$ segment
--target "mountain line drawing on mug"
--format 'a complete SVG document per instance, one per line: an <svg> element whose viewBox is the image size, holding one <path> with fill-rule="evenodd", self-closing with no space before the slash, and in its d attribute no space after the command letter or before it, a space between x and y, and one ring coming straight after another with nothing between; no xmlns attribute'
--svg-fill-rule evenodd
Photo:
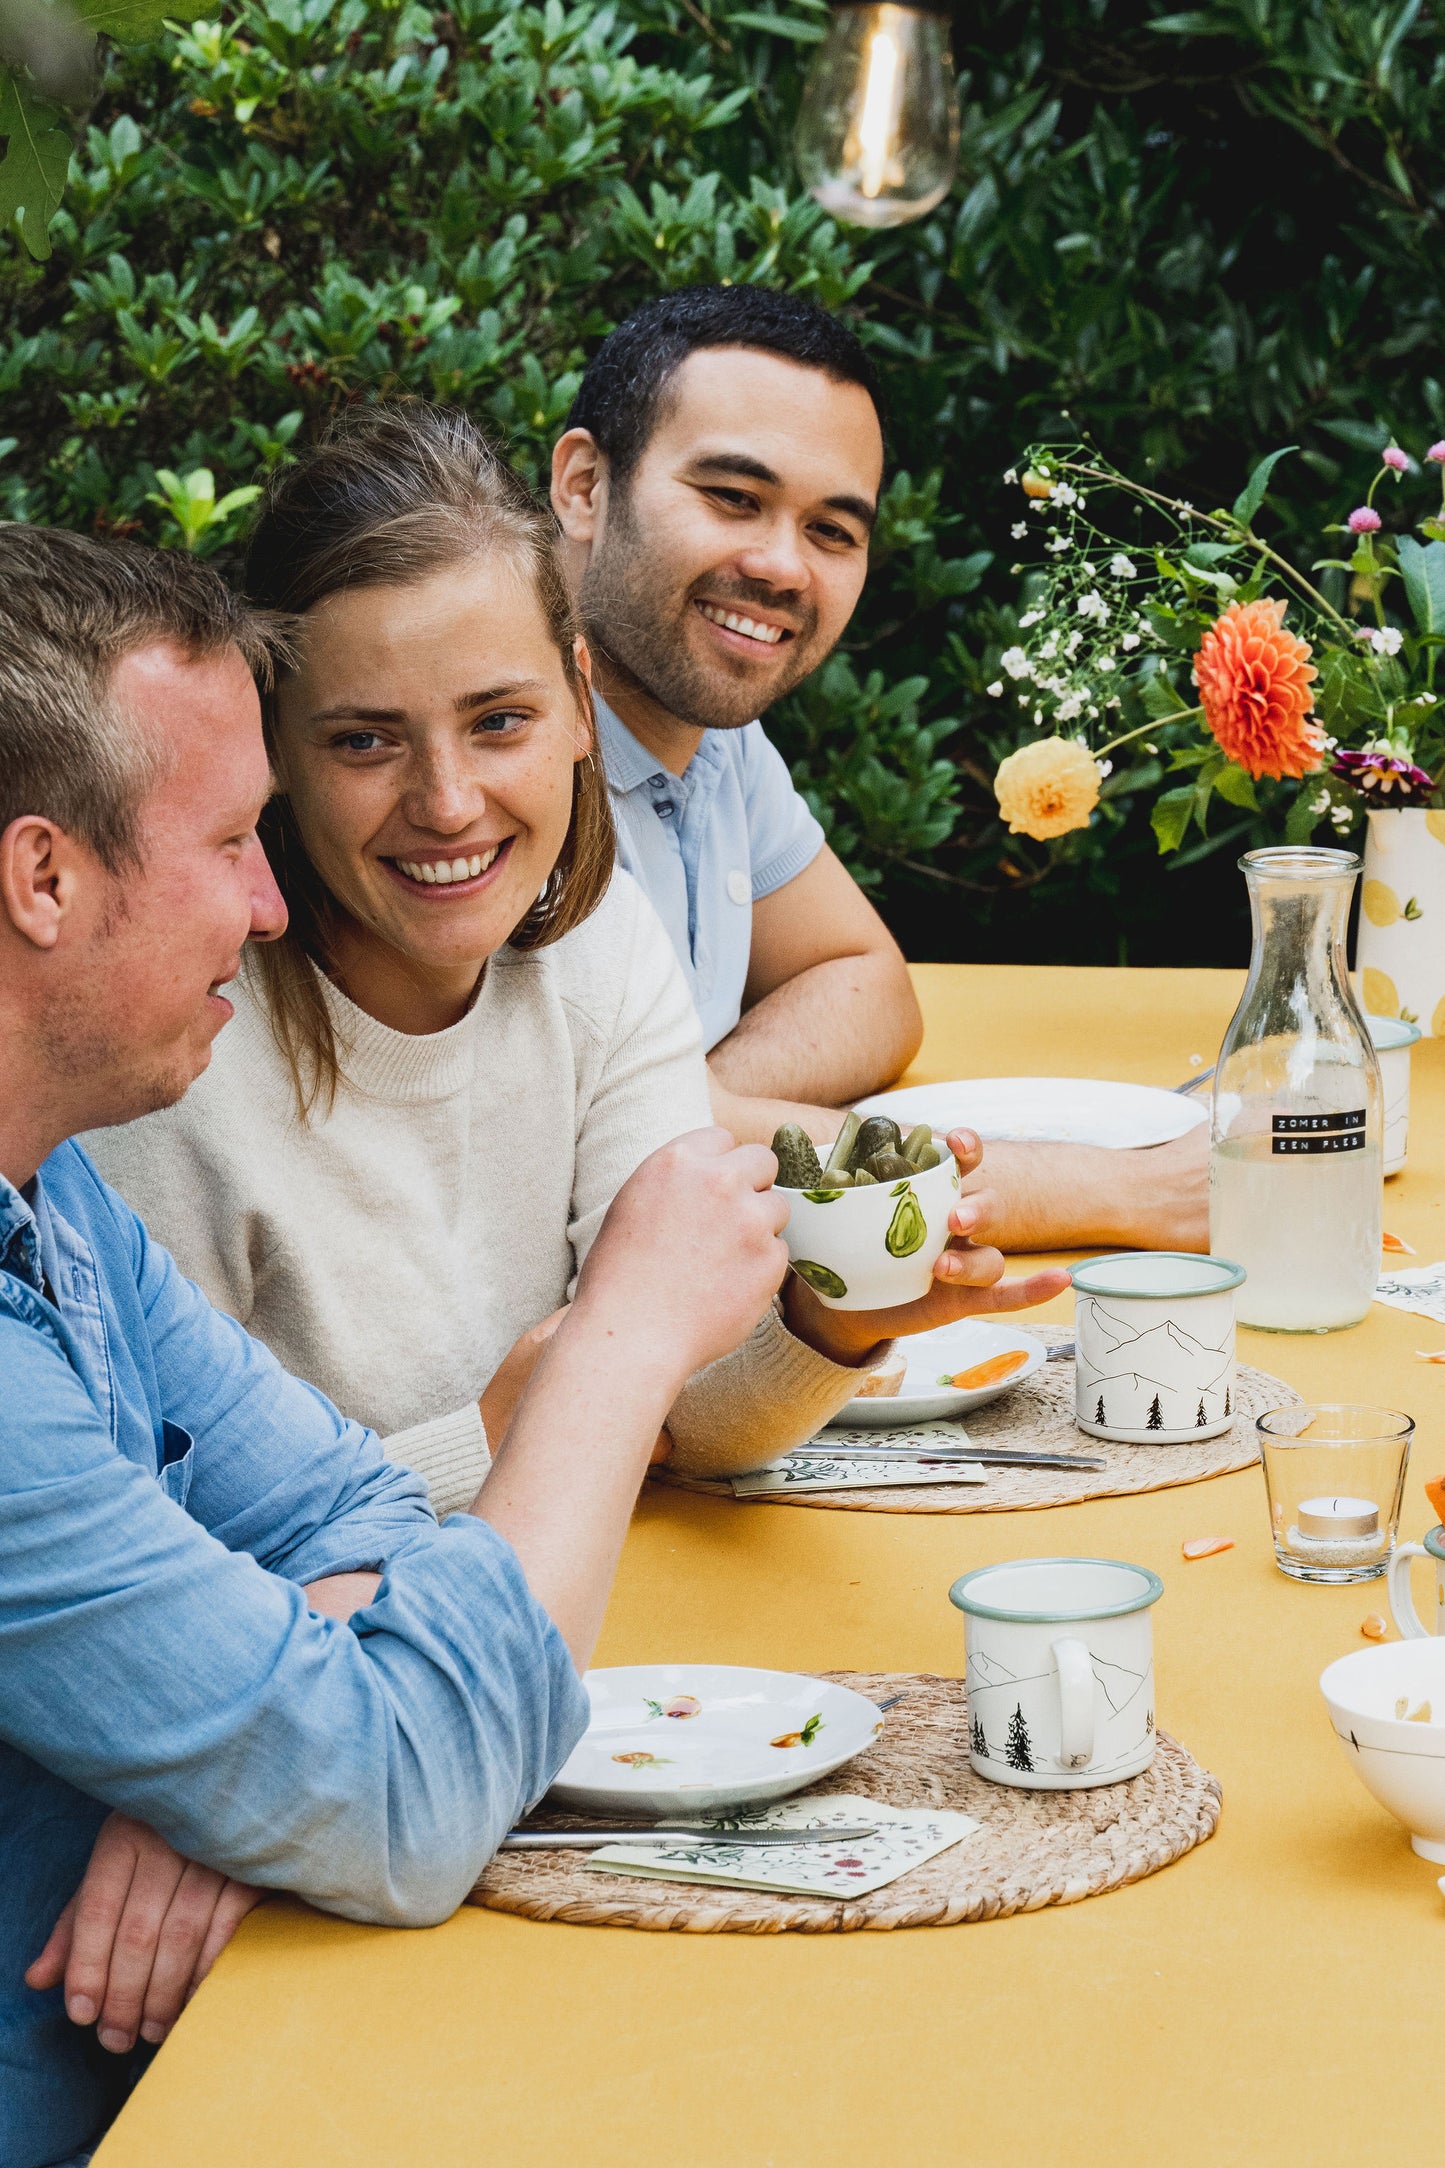
<svg viewBox="0 0 1445 2168"><path fill-rule="evenodd" d="M1035 1753L1019 1690L1030 1685L1048 1685L1054 1677L1053 1670L1017 1674L995 1657L973 1652L966 1662L966 1683L970 1715L970 1744L973 1754L1026 1772L1035 1769ZM1141 1672L1091 1654L1090 1668L1112 1718L1119 1718L1152 1684L1152 1668ZM1110 1762L1098 1765L1098 1774L1132 1758L1154 1729L1153 1707L1146 1707L1139 1738L1117 1749ZM1003 1696L1001 1742L990 1741L984 1710L998 1707L998 1696Z"/></svg>
<svg viewBox="0 0 1445 2168"><path fill-rule="evenodd" d="M1198 1339L1169 1318L1142 1330L1111 1311L1105 1299L1079 1295L1078 1309L1088 1306L1086 1328L1104 1347L1107 1369L1084 1353L1077 1354L1079 1394L1095 1399L1092 1421L1101 1427L1111 1421L1121 1425L1181 1429L1192 1424L1196 1429L1230 1414L1234 1364L1232 1332L1219 1344ZM1111 1416L1106 1397L1109 1386L1117 1387ZM1178 1410L1166 1414L1167 1402L1178 1400ZM1139 1413L1147 1395L1149 1405Z"/></svg>

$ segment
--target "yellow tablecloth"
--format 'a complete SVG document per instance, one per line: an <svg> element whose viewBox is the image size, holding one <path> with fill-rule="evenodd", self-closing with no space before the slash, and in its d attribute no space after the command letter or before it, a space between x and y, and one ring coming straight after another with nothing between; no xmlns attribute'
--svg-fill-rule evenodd
<svg viewBox="0 0 1445 2168"><path fill-rule="evenodd" d="M953 1518L748 1508L656 1489L641 1504L597 1658L604 1664L673 1657L785 1666L962 1670L962 1625L945 1592L963 1568L1011 1555L1071 1551L1139 1559L1165 1578L1156 1618L1159 1719L1223 1779L1225 1816L1215 1839L1160 1875L1106 1897L987 1924L853 1936L707 1937L535 1924L470 1909L430 1932L363 1930L278 1902L254 1916L189 2010L98 2156L98 2168L478 2168L633 2168L650 2161L704 2168L1010 2168L1303 2162L1365 2168L1412 2151L1445 2108L1445 2061L1436 2050L1445 1917L1434 1874L1347 1770L1315 1687L1323 1664L1360 1643L1361 1618L1384 1605L1383 1585L1321 1590L1287 1583L1271 1565L1260 1474L1252 1471L1199 1486L1036 1513ZM1176 1084L1195 1053L1212 1060L1240 983L1237 974L938 967L917 970L929 1035L911 1079L1068 1072ZM1241 1354L1315 1396L1381 1400L1419 1418L1403 1531L1416 1537L1430 1522L1421 1482L1445 1467L1439 1421L1445 1373L1414 1361L1414 1350L1445 1344L1445 1327L1378 1307L1359 1329L1314 1340L1242 1333ZM1386 1224L1431 1260L1445 1254L1442 1175L1445 1043L1416 1047L1410 1168L1387 1187ZM1235 1537L1235 1550L1186 1566L1180 1541L1211 1532Z"/></svg>

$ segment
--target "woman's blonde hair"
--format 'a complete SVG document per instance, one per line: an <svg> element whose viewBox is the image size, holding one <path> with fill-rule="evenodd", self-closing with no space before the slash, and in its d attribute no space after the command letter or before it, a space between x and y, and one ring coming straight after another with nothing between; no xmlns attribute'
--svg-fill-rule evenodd
<svg viewBox="0 0 1445 2168"><path fill-rule="evenodd" d="M593 749L574 768L572 815L562 850L539 899L510 938L514 948L536 949L555 941L584 921L600 902L614 869L615 841L590 692L573 650L578 625L564 578L556 525L482 431L462 412L411 401L348 410L316 449L272 482L248 548L245 587L253 603L299 618L331 594L371 586L411 585L473 557L499 555L530 581L579 709L593 729ZM292 1072L303 1120L319 1102L330 1107L341 1077L340 1051L317 971L330 971L339 907L310 859L286 796L276 795L261 818L261 835L291 917L285 936L252 952L273 1032ZM269 749L276 758L276 692L261 689Z"/></svg>

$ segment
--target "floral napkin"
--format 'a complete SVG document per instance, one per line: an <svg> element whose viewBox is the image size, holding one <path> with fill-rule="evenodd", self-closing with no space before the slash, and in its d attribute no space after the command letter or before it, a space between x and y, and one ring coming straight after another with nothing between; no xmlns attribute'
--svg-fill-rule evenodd
<svg viewBox="0 0 1445 2168"><path fill-rule="evenodd" d="M971 1817L954 1811L925 1808L897 1808L860 1795L832 1794L783 1801L772 1807L731 1817L732 1828L778 1828L778 1846L729 1846L725 1823L700 1824L697 1843L645 1846L613 1845L590 1854L588 1867L646 1878L838 1898L866 1895L967 1838L981 1826ZM842 1826L877 1825L874 1837L831 1844L788 1845L786 1829L827 1824Z"/></svg>
<svg viewBox="0 0 1445 2168"><path fill-rule="evenodd" d="M1375 1299L1384 1304L1424 1316L1438 1322L1445 1322L1445 1260L1428 1265L1401 1268L1382 1277L1377 1286Z"/></svg>

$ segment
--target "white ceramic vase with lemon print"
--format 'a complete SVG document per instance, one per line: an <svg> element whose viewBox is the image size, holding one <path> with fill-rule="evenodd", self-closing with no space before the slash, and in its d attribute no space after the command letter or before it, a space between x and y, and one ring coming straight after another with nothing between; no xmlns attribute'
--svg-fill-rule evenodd
<svg viewBox="0 0 1445 2168"><path fill-rule="evenodd" d="M1445 1037L1445 811L1398 809L1369 812L1356 958L1357 982L1366 1012L1418 1024L1426 1035Z"/></svg>

